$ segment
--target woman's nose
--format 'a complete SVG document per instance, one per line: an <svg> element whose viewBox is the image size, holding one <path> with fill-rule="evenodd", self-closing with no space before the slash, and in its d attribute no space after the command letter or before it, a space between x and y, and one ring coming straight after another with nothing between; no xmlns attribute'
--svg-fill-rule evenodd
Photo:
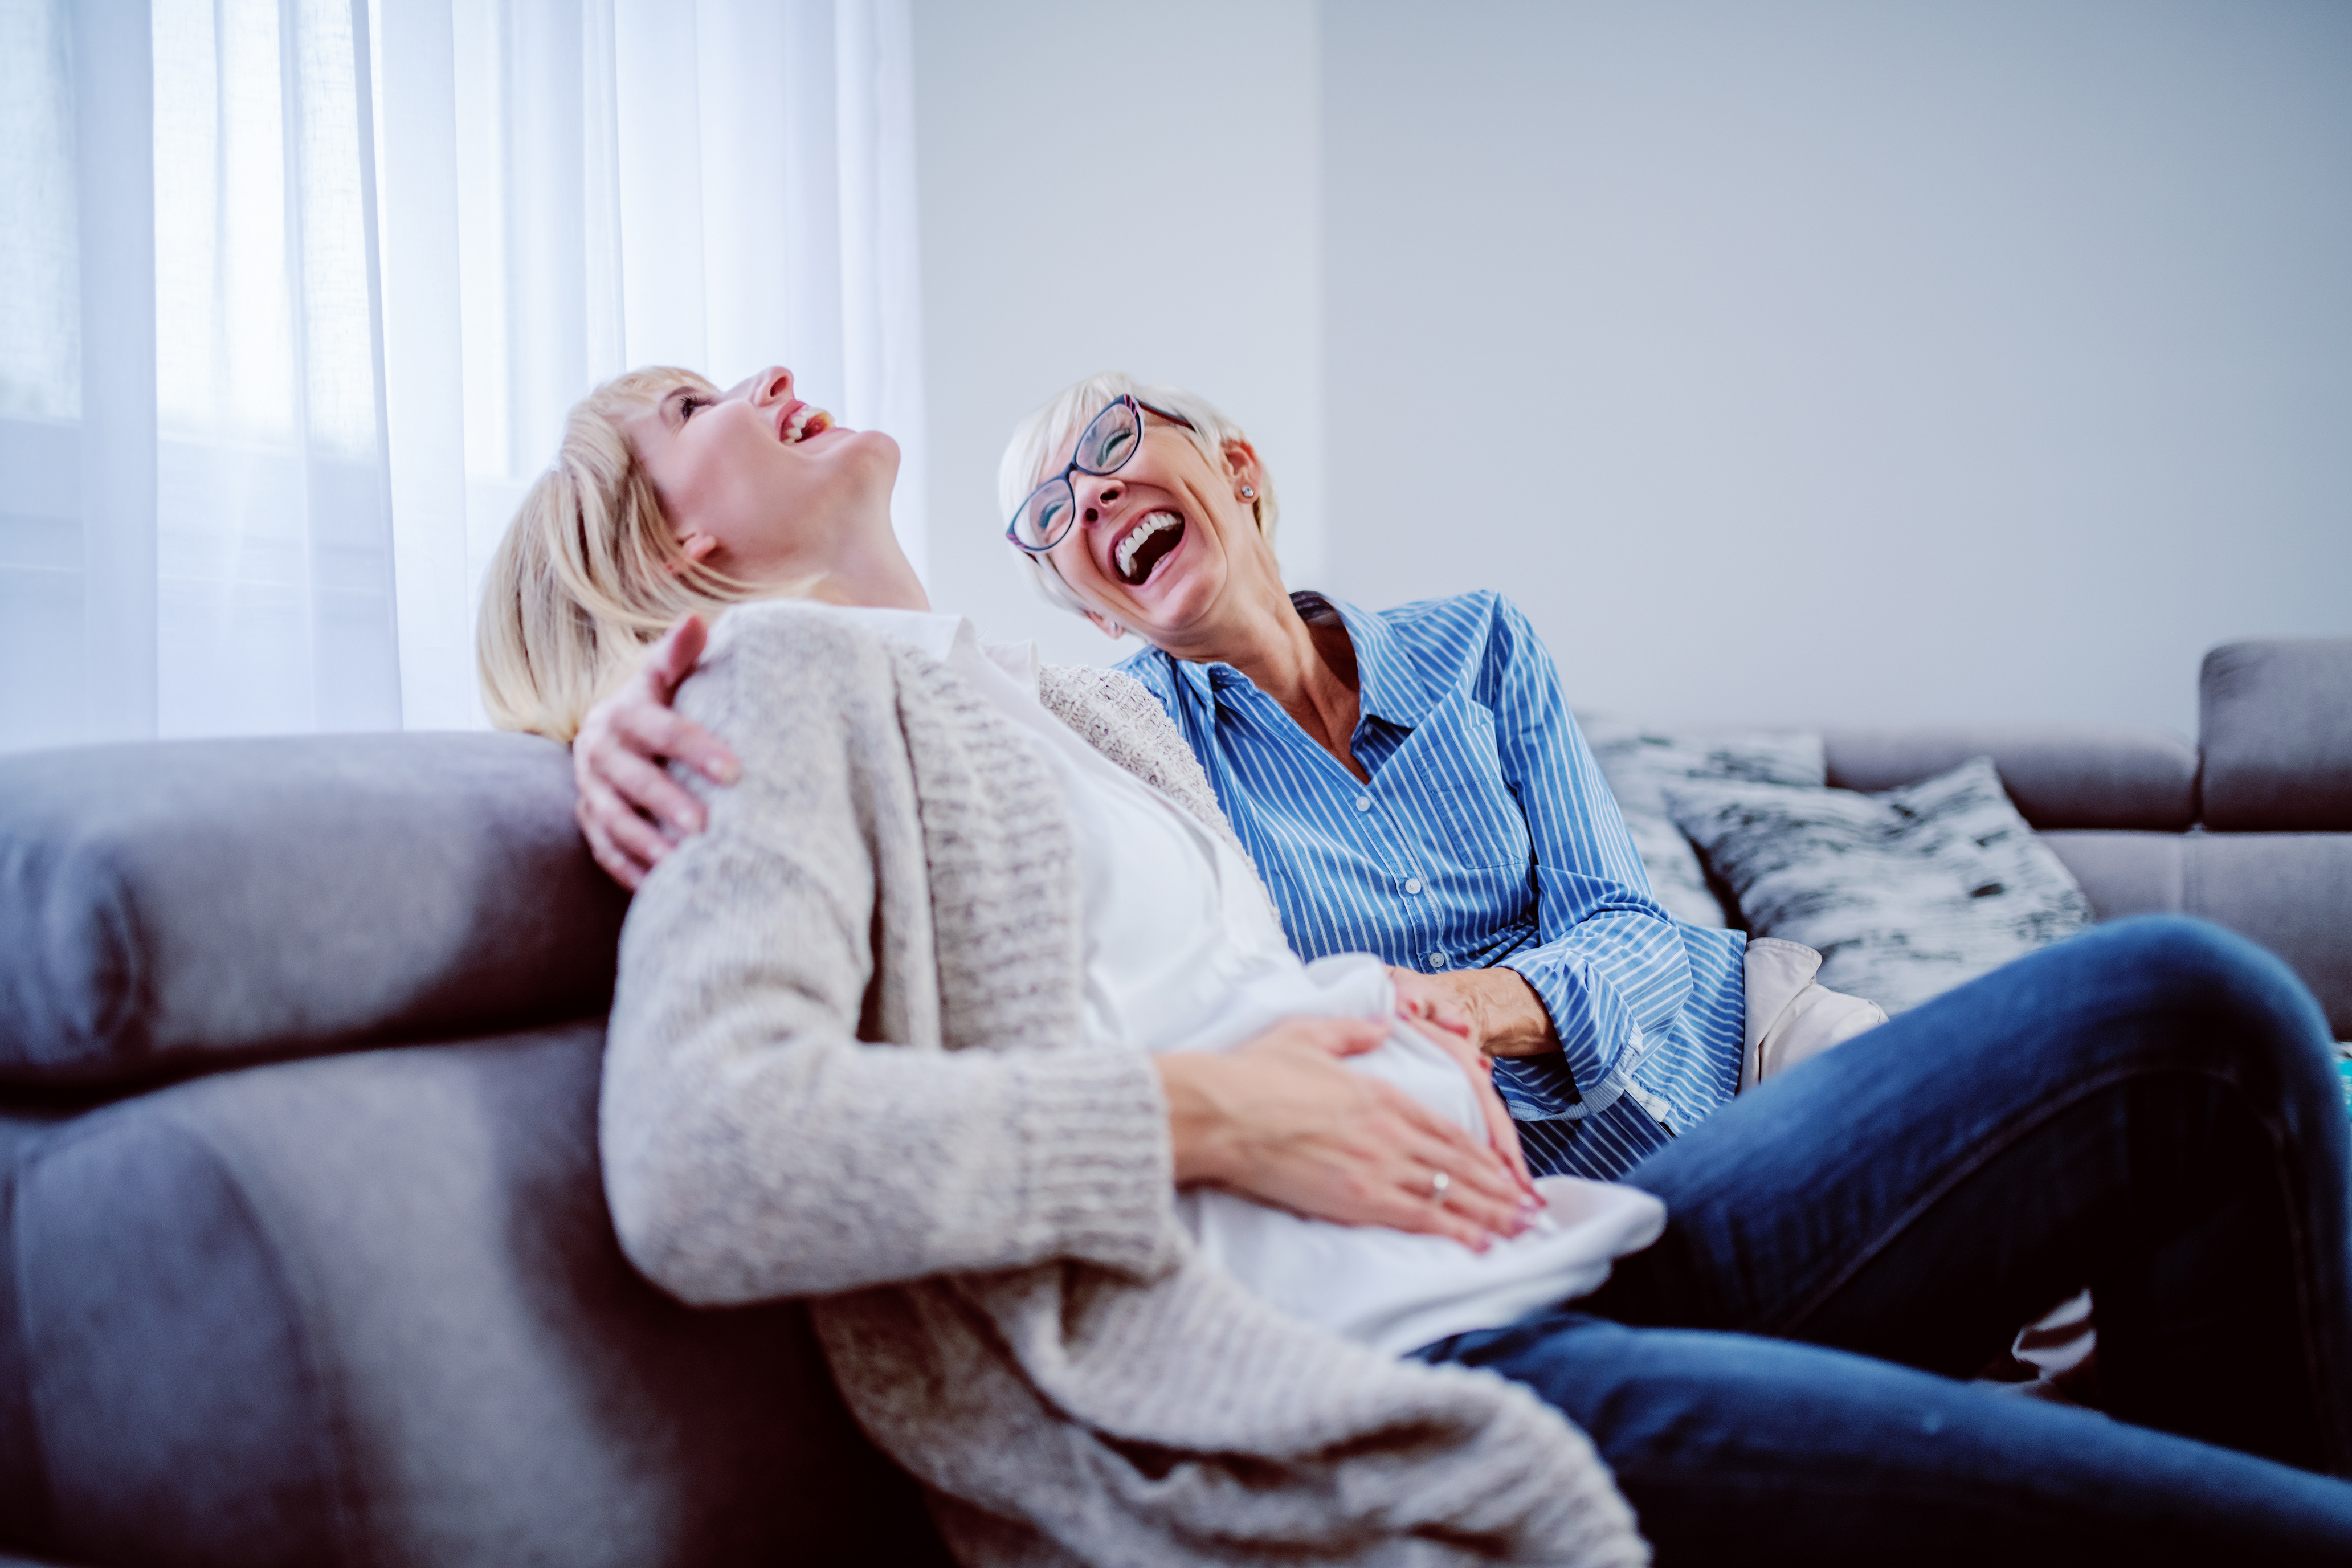
<svg viewBox="0 0 2352 1568"><path fill-rule="evenodd" d="M1116 504L1124 488L1116 482L1105 482L1095 487L1082 515L1083 521L1089 526L1101 519L1103 509Z"/></svg>
<svg viewBox="0 0 2352 1568"><path fill-rule="evenodd" d="M740 398L757 405L771 405L786 401L792 396L793 384L793 373L785 366L771 365L745 379L722 395L722 401Z"/></svg>

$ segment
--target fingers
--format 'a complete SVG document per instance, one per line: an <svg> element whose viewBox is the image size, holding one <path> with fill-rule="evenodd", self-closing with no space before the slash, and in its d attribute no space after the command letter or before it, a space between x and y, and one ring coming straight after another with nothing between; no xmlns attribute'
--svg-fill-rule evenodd
<svg viewBox="0 0 2352 1568"><path fill-rule="evenodd" d="M1444 1032L1475 1045L1479 1030L1475 1016L1445 976L1432 976L1392 966L1388 970L1396 992L1398 1015L1419 1025Z"/></svg>
<svg viewBox="0 0 2352 1568"><path fill-rule="evenodd" d="M740 776L739 763L730 749L702 727L650 700L617 704L610 719L609 732L614 742L644 758L681 761L717 784L730 784Z"/></svg>
<svg viewBox="0 0 2352 1568"><path fill-rule="evenodd" d="M707 628L699 615L689 614L673 626L656 644L645 667L664 701L669 700L698 661L707 641Z"/></svg>
<svg viewBox="0 0 2352 1568"><path fill-rule="evenodd" d="M1388 1030L1384 1024L1350 1018L1301 1018L1293 1021L1290 1026L1310 1044L1339 1058L1366 1054L1385 1041Z"/></svg>
<svg viewBox="0 0 2352 1568"><path fill-rule="evenodd" d="M1444 1207L1494 1233L1511 1237L1526 1227L1522 1213L1527 1196L1503 1156L1490 1147L1390 1085L1381 1084L1381 1098L1409 1128L1398 1149L1407 1159L1407 1172L1399 1178L1410 1194L1422 1199L1434 1198L1429 1177L1438 1171L1447 1174Z"/></svg>
<svg viewBox="0 0 2352 1568"><path fill-rule="evenodd" d="M1541 1201L1524 1157L1514 1120L1493 1080L1493 1062L1465 1041L1440 1033L1423 1031L1422 1036L1446 1051L1462 1068L1469 1082L1486 1131L1488 1145L1502 1161L1517 1184L1529 1200Z"/></svg>
<svg viewBox="0 0 2352 1568"><path fill-rule="evenodd" d="M575 803L575 816L597 864L624 886L635 891L651 868L667 854L673 846L652 824L629 808L608 791L599 786L582 791Z"/></svg>
<svg viewBox="0 0 2352 1568"><path fill-rule="evenodd" d="M1501 1199L1481 1188L1457 1152L1444 1150L1433 1143L1419 1143L1405 1151L1406 1156L1386 1173L1389 1186L1378 1222L1403 1230L1447 1237L1476 1251L1484 1251L1495 1237L1513 1237L1527 1228L1528 1221L1515 1190Z"/></svg>
<svg viewBox="0 0 2352 1568"><path fill-rule="evenodd" d="M635 752L613 746L591 758L598 784L620 800L632 813L663 826L674 839L702 832L707 826L707 813L701 802L676 782L666 770Z"/></svg>
<svg viewBox="0 0 2352 1568"><path fill-rule="evenodd" d="M1501 1158L1518 1188L1528 1200L1542 1202L1525 1158L1524 1152L1509 1110L1490 1080L1474 1083L1474 1089L1483 1091L1480 1096L1482 1111L1487 1129L1489 1147Z"/></svg>
<svg viewBox="0 0 2352 1568"><path fill-rule="evenodd" d="M1400 1191L1381 1213L1371 1221L1402 1232L1445 1237L1475 1252L1483 1253L1490 1247L1497 1231L1465 1215L1458 1207L1435 1202L1427 1188L1425 1173L1418 1191ZM1510 1235L1513 1228L1505 1228L1500 1234Z"/></svg>
<svg viewBox="0 0 2352 1568"><path fill-rule="evenodd" d="M1338 1018L1294 1018L1234 1050L1197 1063L1208 1091L1197 1104L1171 1088L1171 1136L1178 1145L1180 1171L1301 1213L1349 1225L1379 1225L1412 1232L1444 1236L1475 1250L1528 1228L1526 1201L1511 1165L1489 1144L1491 1129L1466 1130L1391 1084L1342 1068L1339 1061L1385 1042L1394 1023ZM1457 1060L1470 1052L1458 1043L1445 1048Z"/></svg>
<svg viewBox="0 0 2352 1568"><path fill-rule="evenodd" d="M1409 998L1401 997L1397 1007L1400 1016L1432 1029L1439 1030L1466 1042L1475 1037L1475 1023L1467 1012L1457 1005L1437 998L1416 996Z"/></svg>

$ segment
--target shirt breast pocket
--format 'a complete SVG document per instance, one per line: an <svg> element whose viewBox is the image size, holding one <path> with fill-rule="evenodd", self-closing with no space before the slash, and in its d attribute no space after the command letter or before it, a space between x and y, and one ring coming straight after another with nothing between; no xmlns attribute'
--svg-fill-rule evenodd
<svg viewBox="0 0 2352 1568"><path fill-rule="evenodd" d="M1446 863L1467 868L1509 868L1524 871L1531 859L1531 844L1524 813L1500 770L1492 717L1484 707L1458 697L1430 716L1393 761L1408 763L1412 791L1427 803L1428 827L1435 840L1431 849Z"/></svg>

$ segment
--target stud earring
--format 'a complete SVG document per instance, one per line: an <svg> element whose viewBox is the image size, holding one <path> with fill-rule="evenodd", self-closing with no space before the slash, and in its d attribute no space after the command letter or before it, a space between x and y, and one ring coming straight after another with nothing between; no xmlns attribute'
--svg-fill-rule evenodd
<svg viewBox="0 0 2352 1568"><path fill-rule="evenodd" d="M1245 485L1241 488L1240 494L1243 500L1255 500L1256 492L1252 487Z"/></svg>

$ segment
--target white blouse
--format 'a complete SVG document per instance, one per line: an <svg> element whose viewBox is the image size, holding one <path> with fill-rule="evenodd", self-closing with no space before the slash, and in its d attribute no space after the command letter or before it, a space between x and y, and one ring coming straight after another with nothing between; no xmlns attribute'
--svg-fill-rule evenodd
<svg viewBox="0 0 2352 1568"><path fill-rule="evenodd" d="M1348 1016L1392 1021L1387 1042L1347 1065L1390 1082L1483 1141L1486 1129L1474 1091L1454 1058L1394 1019L1394 993L1383 965L1370 955L1349 953L1303 964L1291 951L1252 867L1179 805L1097 752L1037 701L1034 650L1028 645L983 647L968 620L941 614L810 605L918 647L951 667L1029 735L1060 789L1073 825L1083 902L1085 1031L1096 1048L1213 1051L1236 1047L1291 1016ZM1538 1184L1549 1205L1539 1228L1477 1254L1447 1238L1310 1219L1206 1187L1179 1194L1179 1213L1205 1253L1256 1294L1288 1311L1385 1352L1397 1355L1451 1334L1500 1324L1599 1288L1614 1258L1648 1246L1662 1232L1666 1211L1654 1196L1622 1184L1552 1176Z"/></svg>

